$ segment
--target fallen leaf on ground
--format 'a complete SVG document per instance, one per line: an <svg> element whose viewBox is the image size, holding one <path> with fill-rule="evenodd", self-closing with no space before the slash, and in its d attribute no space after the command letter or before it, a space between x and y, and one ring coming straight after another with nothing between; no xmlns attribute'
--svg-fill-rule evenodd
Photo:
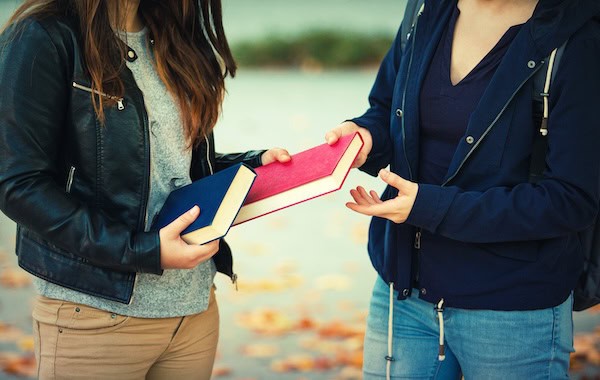
<svg viewBox="0 0 600 380"><path fill-rule="evenodd" d="M243 355L250 357L256 358L260 358L273 357L279 353L279 349L276 345L268 344L257 343L255 344L250 344L243 346L242 351Z"/></svg>
<svg viewBox="0 0 600 380"><path fill-rule="evenodd" d="M296 327L299 330L309 330L314 329L317 327L317 323L312 318L308 317L303 317L297 322Z"/></svg>
<svg viewBox="0 0 600 380"><path fill-rule="evenodd" d="M593 314L600 313L600 304L597 305L590 308L585 311L587 313L591 313Z"/></svg>
<svg viewBox="0 0 600 380"><path fill-rule="evenodd" d="M349 277L344 275L338 274L331 274L318 277L315 281L315 285L317 289L322 290L334 290L341 291L346 290L350 288L351 281Z"/></svg>
<svg viewBox="0 0 600 380"><path fill-rule="evenodd" d="M265 309L258 309L250 312L239 314L237 318L237 321L240 326L247 328L255 332L268 335L280 335L293 330L295 324L288 316L277 310Z"/></svg>
<svg viewBox="0 0 600 380"><path fill-rule="evenodd" d="M283 359L276 360L271 363L271 370L278 373L297 372L307 372L315 370L323 371L331 369L333 365L332 361L325 357L320 357L314 358L309 355L297 354L298 355L293 355Z"/></svg>
<svg viewBox="0 0 600 380"><path fill-rule="evenodd" d="M26 336L22 338L17 342L17 347L18 345L19 349L25 352L34 352L35 345L33 336Z"/></svg>
<svg viewBox="0 0 600 380"><path fill-rule="evenodd" d="M24 337L24 332L16 327L0 322L0 342L6 342L15 341L15 342Z"/></svg>
<svg viewBox="0 0 600 380"><path fill-rule="evenodd" d="M574 344L575 352L571 356L572 369L576 371L590 364L596 366L600 366L600 336L596 333L594 334L582 334L574 336Z"/></svg>
<svg viewBox="0 0 600 380"><path fill-rule="evenodd" d="M300 275L289 274L289 275L282 276L275 279L262 279L254 281L250 280L241 280L238 282L239 292L250 293L277 292L296 288L303 284L304 280Z"/></svg>
<svg viewBox="0 0 600 380"><path fill-rule="evenodd" d="M226 367L217 367L219 368L214 368L212 373L212 377L223 377L230 376L233 372L230 368Z"/></svg>
<svg viewBox="0 0 600 380"><path fill-rule="evenodd" d="M344 367L340 372L340 373L335 376L333 380L363 380L362 371L360 368L350 367Z"/></svg>
<svg viewBox="0 0 600 380"><path fill-rule="evenodd" d="M363 364L363 353L362 349L357 351L353 351L349 352L338 353L336 360L341 364L360 369Z"/></svg>
<svg viewBox="0 0 600 380"><path fill-rule="evenodd" d="M29 286L32 282L31 277L28 273L19 268L7 268L0 273L0 284L6 287L13 288L17 288Z"/></svg>
<svg viewBox="0 0 600 380"><path fill-rule="evenodd" d="M365 329L364 324L360 323L346 323L339 321L334 321L319 328L318 331L319 336L323 338L344 338L357 337L361 338L364 337Z"/></svg>
<svg viewBox="0 0 600 380"><path fill-rule="evenodd" d="M31 354L27 354L23 356L16 355L10 354L0 354L0 365L3 371L9 374L17 376L30 377L34 377L36 374L36 367L35 356Z"/></svg>

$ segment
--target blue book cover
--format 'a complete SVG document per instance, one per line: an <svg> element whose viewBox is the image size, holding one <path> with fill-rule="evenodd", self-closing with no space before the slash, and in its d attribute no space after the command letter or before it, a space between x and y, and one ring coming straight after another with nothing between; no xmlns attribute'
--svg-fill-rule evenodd
<svg viewBox="0 0 600 380"><path fill-rule="evenodd" d="M238 164L182 187L171 192L161 209L152 227L153 230L161 229L196 205L200 207L200 215L192 224L181 233L182 238L188 243L203 244L221 237L226 234L243 203L252 185L256 176L253 170L244 164Z"/></svg>

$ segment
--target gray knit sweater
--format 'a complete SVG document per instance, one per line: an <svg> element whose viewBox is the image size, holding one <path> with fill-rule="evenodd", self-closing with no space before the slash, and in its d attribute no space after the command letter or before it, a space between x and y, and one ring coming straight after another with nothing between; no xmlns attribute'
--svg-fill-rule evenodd
<svg viewBox="0 0 600 380"><path fill-rule="evenodd" d="M153 64L153 58L147 42L147 29L134 33L121 33L120 37L134 50L138 57L134 62L126 62L143 94L150 124L151 166L151 182L148 208L149 214L146 231L171 191L190 182L191 151L187 149L178 106L158 75ZM119 303L92 296L56 285L40 279L35 279L35 285L39 293L44 296L88 305L122 315L151 318L182 316L201 312L207 309L210 291L216 271L213 261L210 260L191 270L165 270L162 276L141 273L137 274L132 299L129 305Z"/></svg>

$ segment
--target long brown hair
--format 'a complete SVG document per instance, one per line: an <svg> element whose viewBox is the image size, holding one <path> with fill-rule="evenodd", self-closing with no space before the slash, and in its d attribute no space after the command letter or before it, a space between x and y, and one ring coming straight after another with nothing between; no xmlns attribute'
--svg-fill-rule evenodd
<svg viewBox="0 0 600 380"><path fill-rule="evenodd" d="M223 30L221 0L140 0L139 11L154 41L153 47L157 71L169 91L178 101L185 134L191 146L199 143L213 128L217 121L225 91L224 79L228 75L235 76L236 66ZM123 69L126 46L115 34L114 28L124 24L124 15L119 0L25 0L12 16L8 24L18 22L30 17L39 18L64 15L74 17L78 22L84 62L91 81L91 89L121 98L126 90L120 76ZM95 111L99 120L104 121L104 110L106 106L114 106L115 101L92 94Z"/></svg>

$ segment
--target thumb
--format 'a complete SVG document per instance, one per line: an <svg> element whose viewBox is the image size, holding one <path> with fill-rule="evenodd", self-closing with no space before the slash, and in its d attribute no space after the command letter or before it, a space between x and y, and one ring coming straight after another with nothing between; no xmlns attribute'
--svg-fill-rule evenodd
<svg viewBox="0 0 600 380"><path fill-rule="evenodd" d="M342 132L340 128L336 128L326 133L325 138L327 144L331 145L337 142L341 136Z"/></svg>
<svg viewBox="0 0 600 380"><path fill-rule="evenodd" d="M191 224L195 221L198 216L200 212L199 208L197 205L185 213L180 216L168 225L165 227L171 236L179 236L183 230L184 230Z"/></svg>
<svg viewBox="0 0 600 380"><path fill-rule="evenodd" d="M379 175L382 180L400 191L400 193L407 193L412 187L412 182L405 179L401 177L396 174L385 169L380 169Z"/></svg>

